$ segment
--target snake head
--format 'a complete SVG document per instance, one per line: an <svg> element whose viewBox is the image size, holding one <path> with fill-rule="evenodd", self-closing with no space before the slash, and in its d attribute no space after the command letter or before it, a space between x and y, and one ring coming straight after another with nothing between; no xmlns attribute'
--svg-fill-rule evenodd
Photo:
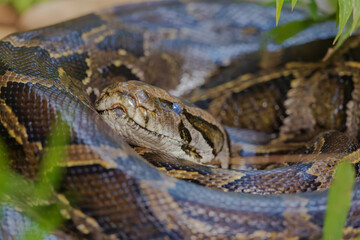
<svg viewBox="0 0 360 240"><path fill-rule="evenodd" d="M229 152L227 140L225 132L221 125L207 112L183 101L171 95L164 90L139 81L130 81L114 84L103 90L95 104L96 108L110 126L121 134L129 144L142 147L150 148L159 153L180 159L188 160L202 164L217 165L224 167L228 167Z"/></svg>

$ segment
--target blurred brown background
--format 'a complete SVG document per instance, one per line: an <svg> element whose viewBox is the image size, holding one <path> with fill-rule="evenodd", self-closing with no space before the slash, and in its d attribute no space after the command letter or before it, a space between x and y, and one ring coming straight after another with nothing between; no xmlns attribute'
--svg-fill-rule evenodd
<svg viewBox="0 0 360 240"><path fill-rule="evenodd" d="M78 0L51 0L53 1L42 2L34 5L23 13L19 15L11 5L7 4L0 4L0 39L11 33L45 26L66 20L98 10L116 5L148 1L150 0Z"/></svg>
<svg viewBox="0 0 360 240"><path fill-rule="evenodd" d="M0 39L13 32L27 30L53 24L82 15L116 5L149 1L162 1L160 0L47 0L49 1L37 3L21 14L18 14L11 5L0 3ZM328 4L329 0L316 0L316 1L320 10L327 12L335 12ZM263 0L247 0L250 1L265 1Z"/></svg>

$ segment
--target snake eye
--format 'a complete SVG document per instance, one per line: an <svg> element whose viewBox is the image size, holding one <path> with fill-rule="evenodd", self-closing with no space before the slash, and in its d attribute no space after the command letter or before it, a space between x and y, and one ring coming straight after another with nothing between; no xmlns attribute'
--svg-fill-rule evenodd
<svg viewBox="0 0 360 240"><path fill-rule="evenodd" d="M174 104L173 102L172 108L175 113L180 114L182 112L182 108L180 104L175 102Z"/></svg>

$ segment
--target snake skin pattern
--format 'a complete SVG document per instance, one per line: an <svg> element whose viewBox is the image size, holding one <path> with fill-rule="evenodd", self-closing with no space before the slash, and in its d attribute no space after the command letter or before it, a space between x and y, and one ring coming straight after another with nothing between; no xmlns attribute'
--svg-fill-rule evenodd
<svg viewBox="0 0 360 240"><path fill-rule="evenodd" d="M116 81L142 80L169 90L172 94L179 95L186 93L207 82L194 100L210 110L214 108L212 99L219 99L212 91L217 84L221 91L229 90L224 82L237 77L246 67L238 69L243 59L240 54L258 50L262 33L272 27L275 12L273 8L265 9L255 4L227 1L166 1L118 7L41 29L11 35L0 41L0 136L9 149L12 168L30 179L35 179L42 154L47 151L47 136L51 133L53 121L65 121L71 127L71 142L66 148L68 156L63 166L66 170L62 180L60 191L55 196L65 206L61 213L67 220L62 228L45 238L50 239L248 239L321 238L327 198L327 191L266 196L243 193L230 193L209 188L167 176L142 158L115 132L107 125L94 108L94 101L103 88ZM338 81L343 94L351 92L352 99L341 100L341 104L346 107L340 114L341 122L335 124L337 130L358 129L358 71L357 38L353 38L342 53L334 57L332 61L341 64L341 70L333 68L334 81ZM360 210L360 185L356 184L351 207L343 232L346 239L355 238L360 232L359 216ZM21 230L13 230L18 226L22 226L30 220L3 206L2 239L16 238ZM264 83L277 90L277 81L255 77L256 81L239 77L251 94L256 94L255 83ZM271 79L289 76L308 69L305 64L277 72ZM326 30L335 23L327 23L309 30L319 33L316 37L324 39L333 33ZM304 43L315 38L309 32L288 42L283 46ZM283 57L276 65L298 58L291 47L281 52ZM290 15L285 9L282 20L287 21L304 18L305 14L299 10ZM248 72L266 69L257 56L253 54L255 66ZM269 118L278 132L286 133L293 131L279 125L279 121ZM357 168L358 152L350 148L347 154ZM267 132L266 124L260 123L251 129ZM281 46L271 43L267 46L271 51L279 50ZM234 97L245 99L240 86ZM317 57L308 58L304 53L299 60L312 61ZM220 100L230 108L225 94ZM319 129L319 125L312 123L308 129ZM345 82L352 82L353 86L346 88ZM246 123L239 123L233 127L244 127ZM255 15L262 16L263 20L253 19ZM297 116L288 113L289 121ZM201 172L201 167L194 167L194 171ZM304 191L310 190L311 186L305 186ZM322 117L323 112L315 116Z"/></svg>

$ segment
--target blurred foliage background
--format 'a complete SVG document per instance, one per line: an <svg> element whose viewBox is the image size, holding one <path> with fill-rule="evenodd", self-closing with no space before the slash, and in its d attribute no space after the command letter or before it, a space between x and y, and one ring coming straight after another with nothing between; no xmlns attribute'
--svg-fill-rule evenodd
<svg viewBox="0 0 360 240"><path fill-rule="evenodd" d="M48 0L1 0L2 3L9 3L14 6L16 10L20 13L24 12L26 10L33 5L40 2L44 2Z"/></svg>
<svg viewBox="0 0 360 240"><path fill-rule="evenodd" d="M268 2L268 4L276 4L276 23L278 24L281 14L281 10L284 5L291 5L292 9L298 5L308 8L311 18L300 21L292 22L274 29L271 34L275 40L280 43L290 37L301 32L303 30L315 23L320 23L324 21L333 19L336 20L338 28L338 33L334 40L336 44L335 49L336 49L350 36L360 27L360 0L317 0L319 1L311 0L277 0ZM326 9L319 7L320 4L325 4Z"/></svg>
<svg viewBox="0 0 360 240"><path fill-rule="evenodd" d="M103 8L109 7L114 5L139 2L150 0L74 0L70 1L60 0L0 0L0 38L12 32L40 27L58 22ZM339 30L336 40L338 46L359 27L360 21L360 0L248 0L251 2L257 2L266 6L273 5L277 7L276 14L276 25L280 20L282 7L287 6L294 8L306 8L309 13L309 18L299 21L294 21L278 27L271 31L269 35L277 42L281 43L287 39L299 33L314 24L333 19L337 21ZM233 0L236 1L244 1L242 0Z"/></svg>
<svg viewBox="0 0 360 240"><path fill-rule="evenodd" d="M14 32L27 30L41 27L53 24L95 11L117 5L147 1L150 0L71 0L0 0L0 39Z"/></svg>

